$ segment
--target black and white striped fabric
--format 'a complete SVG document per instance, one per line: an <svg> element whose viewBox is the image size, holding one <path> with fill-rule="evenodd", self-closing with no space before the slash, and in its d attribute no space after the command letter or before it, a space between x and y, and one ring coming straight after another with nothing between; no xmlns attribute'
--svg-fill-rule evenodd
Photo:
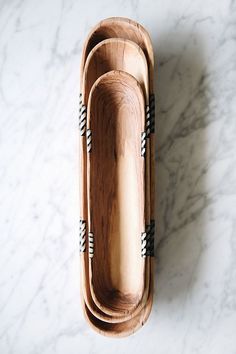
<svg viewBox="0 0 236 354"><path fill-rule="evenodd" d="M151 119L150 108L148 104L146 107L146 138L149 138L151 130Z"/></svg>
<svg viewBox="0 0 236 354"><path fill-rule="evenodd" d="M151 95L150 96L149 100L150 116L150 133L155 133L155 95L153 94Z"/></svg>
<svg viewBox="0 0 236 354"><path fill-rule="evenodd" d="M144 257L148 256L153 257L154 255L154 245L155 227L155 221L153 220L151 220L151 224L150 225L146 225L146 231L141 233L141 256Z"/></svg>
<svg viewBox="0 0 236 354"><path fill-rule="evenodd" d="M87 143L87 152L89 153L91 152L92 144L92 133L90 129L87 129L86 133Z"/></svg>
<svg viewBox="0 0 236 354"><path fill-rule="evenodd" d="M148 238L148 234L146 232L142 232L141 235L141 255L142 257L146 257L147 256L147 252Z"/></svg>
<svg viewBox="0 0 236 354"><path fill-rule="evenodd" d="M144 157L145 157L146 153L146 149L147 139L149 139L150 135L152 132L154 126L153 125L153 117L155 114L153 110L153 100L150 101L150 102L152 106L151 107L148 105L146 107L146 119L145 126L146 124L145 131L141 133L141 156ZM155 102L154 100L154 104L155 106ZM151 97L153 96L152 94ZM152 110L151 108L152 107ZM155 120L155 117L154 118Z"/></svg>
<svg viewBox="0 0 236 354"><path fill-rule="evenodd" d="M150 230L150 225L146 225L147 242L146 251L146 256L149 256L150 254L150 232L151 228Z"/></svg>
<svg viewBox="0 0 236 354"><path fill-rule="evenodd" d="M141 133L141 156L144 157L145 157L146 153L146 131L145 131Z"/></svg>
<svg viewBox="0 0 236 354"><path fill-rule="evenodd" d="M81 219L80 218L79 229L79 240L80 252L85 252L86 250L86 221Z"/></svg>
<svg viewBox="0 0 236 354"><path fill-rule="evenodd" d="M150 228L150 232L149 247L149 255L152 257L154 257L154 248L155 232L155 220L151 220Z"/></svg>
<svg viewBox="0 0 236 354"><path fill-rule="evenodd" d="M83 136L85 135L86 129L86 125L87 111L86 106L82 104L82 95L80 92L79 101L79 125L80 135Z"/></svg>
<svg viewBox="0 0 236 354"><path fill-rule="evenodd" d="M89 232L88 236L89 248L89 258L93 258L94 252L94 236L92 232Z"/></svg>

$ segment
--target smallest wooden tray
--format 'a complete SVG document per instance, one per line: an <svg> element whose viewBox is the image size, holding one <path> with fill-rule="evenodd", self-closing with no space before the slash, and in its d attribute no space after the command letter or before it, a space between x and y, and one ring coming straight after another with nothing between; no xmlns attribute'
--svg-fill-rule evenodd
<svg viewBox="0 0 236 354"><path fill-rule="evenodd" d="M92 296L96 305L108 314L120 313L127 314L133 312L141 302L145 286L145 259L142 255L142 239L145 234L145 164L144 153L145 147L142 143L142 138L145 127L145 108L143 92L141 86L133 76L121 71L111 71L101 76L92 87L89 97L87 131L90 137L88 148L87 182L88 186L88 213L89 243L91 287Z"/></svg>

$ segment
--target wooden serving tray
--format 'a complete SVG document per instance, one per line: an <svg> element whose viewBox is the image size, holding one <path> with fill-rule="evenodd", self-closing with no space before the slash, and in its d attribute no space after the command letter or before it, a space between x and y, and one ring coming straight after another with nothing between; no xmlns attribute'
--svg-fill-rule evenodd
<svg viewBox="0 0 236 354"><path fill-rule="evenodd" d="M110 71L97 79L90 92L88 108L88 131L91 135L91 140L88 152L87 180L88 186L88 211L89 241L91 289L93 299L97 306L111 315L119 313L124 314L132 312L141 301L145 287L145 259L141 253L141 238L145 231L145 162L141 137L145 129L145 106L142 88L132 76L124 72L118 71Z"/></svg>
<svg viewBox="0 0 236 354"><path fill-rule="evenodd" d="M132 334L145 324L150 314L152 306L153 297L153 293L152 288L150 288L148 298L146 303L144 307L136 316L131 319L124 321L120 323L110 323L102 321L92 314L89 310L84 301L82 301L82 305L84 312L85 317L92 328L99 333L105 336L114 337L124 337Z"/></svg>
<svg viewBox="0 0 236 354"><path fill-rule="evenodd" d="M92 236L92 244L90 244L90 255L93 259L92 268L94 290L102 304L108 302L107 307L122 308L124 312L133 310L141 302L145 277L145 258L142 257L140 237L145 231L145 210L144 206L145 190L145 177L144 173L145 163L142 153L142 142L140 138L145 127L145 108L142 88L132 76L124 72L118 71L111 71L98 78L91 90L89 98L88 124L89 130L96 132L96 137L92 136L92 145L88 155L88 190L89 230L94 230L88 234ZM150 310L152 296L149 291L149 296L145 305L132 320L112 324L101 321L91 313L85 305L86 316L95 329L106 335L127 335L133 332L136 327L141 326ZM95 205L95 201L101 201L97 206L91 211L91 206ZM109 130L109 137L105 140L103 134ZM127 170L130 177L127 181Z"/></svg>
<svg viewBox="0 0 236 354"><path fill-rule="evenodd" d="M149 79L150 93L154 93L153 88L154 58L152 45L150 37L148 33L144 27L138 23L130 19L122 17L111 17L101 21L95 26L93 28L88 35L84 43L81 61L81 85L82 81L84 67L88 56L91 51L97 44L106 39L113 38L121 38L130 40L137 44L143 51L146 57L149 69Z"/></svg>
<svg viewBox="0 0 236 354"><path fill-rule="evenodd" d="M82 151L81 157L82 169L81 188L83 196L81 207L80 237L82 273L81 280L83 297L82 301L86 317L92 326L99 331L106 335L118 336L130 334L145 322L151 309L153 288L153 251L154 229L154 162L154 106L153 83L153 54L150 39L145 29L133 21L122 18L113 18L102 21L90 34L85 44L82 59L81 71L82 87L80 114L80 127ZM125 234L117 231L117 226L122 225L123 231L127 229L127 222L122 223L119 213L120 206L128 193L122 193L124 187L110 185L116 192L119 197L115 199L116 211L108 217L107 236L99 238L97 258L95 260L96 239L92 230L94 226L99 233L104 227L99 210L104 212L104 205L101 199L94 223L94 214L90 207L94 201L101 193L96 189L97 183L96 174L91 173L91 165L96 172L96 163L98 155L91 160L94 138L91 127L94 121L92 117L96 113L93 101L99 102L109 86L109 80L114 84L117 80L117 74L123 78L117 81L118 87L124 79L127 87L127 73L113 73L114 78L109 77L112 73L105 74L101 79L102 74L113 69L124 70L134 75L141 85L141 90L144 94L147 107L146 119L149 114L149 121L144 131L146 135L145 144L145 161L146 167L145 182L145 216L144 220L143 243L142 256L152 256L141 259L142 271L138 276L138 267L136 267L137 273L131 272L131 279L125 276L126 265L138 262L137 253L128 252L124 245L130 243ZM118 180L125 181L127 177L127 169L122 173L113 168L113 176L119 176ZM105 258L103 263L100 258L104 244L109 252L110 257ZM116 96L113 100L116 112L119 107ZM120 131L115 123L113 137ZM97 136L97 147L103 141L101 136ZM114 150L119 149L118 139L115 139ZM114 161L114 157L104 165L110 167ZM109 151L110 141L105 141L104 145ZM97 116L103 117L103 110L98 111ZM115 266L116 260L123 260L119 266ZM135 244L134 229L131 245ZM127 221L132 214L125 214ZM119 158L117 163L120 167L120 161L124 161ZM104 186L104 178L99 181ZM101 90L101 95L94 93ZM150 184L151 186L151 204L150 199ZM100 164L104 164L101 156ZM94 186L92 194L90 186ZM150 240L146 246L146 238ZM124 56L120 55L123 49ZM149 174L150 166L151 170L151 177ZM128 97L124 91L124 97ZM88 155L84 152L88 149ZM151 154L151 166L149 155ZM103 173L107 172L105 167ZM93 88L94 81L97 80ZM121 131L125 131L124 126Z"/></svg>
<svg viewBox="0 0 236 354"><path fill-rule="evenodd" d="M136 22L130 19L122 17L112 17L103 20L94 27L90 32L84 44L81 62L81 82L82 80L84 67L87 57L92 49L100 42L109 38L122 38L130 40L136 43L143 51L146 57L149 71L149 98L150 120L150 146L151 164L150 169L151 177L150 186L151 190L150 195L151 199L150 210L151 215L150 230L150 236L154 241L155 225L155 107L154 84L153 77L154 79L154 57L152 43L149 34L143 26Z"/></svg>
<svg viewBox="0 0 236 354"><path fill-rule="evenodd" d="M148 33L144 27L138 23L130 19L122 17L112 17L103 20L96 25L90 32L85 41L83 48L81 62L81 71L80 76L82 88L83 73L85 64L90 51L100 42L109 38L122 38L130 40L136 43L143 51L147 60L149 75L149 101L150 123L150 158L151 162L150 167L150 215L151 219L150 224L150 237L154 242L155 224L155 107L154 84L153 78L154 76L154 57L152 45L150 37Z"/></svg>
<svg viewBox="0 0 236 354"><path fill-rule="evenodd" d="M87 106L88 100L88 95L90 94L91 88L96 79L100 77L102 74L107 72L112 69L122 70L133 75L139 82L145 95L145 100L147 103L148 97L148 69L146 59L142 50L133 42L122 39L110 39L103 41L94 47L91 51L87 59L84 69L84 78L82 87L84 95L84 102ZM91 290L92 298L95 304L104 312L110 315L116 316L120 314L122 316L128 316L131 315L118 308L112 310L110 306L107 308L100 304L96 297L96 294L93 290L93 285L91 282L91 278L89 275L90 281L90 286L88 290ZM148 295L149 285L149 270L150 272L149 258L146 261L146 287L143 296L142 304L136 308L136 312L142 308L139 307L144 305ZM145 217L146 224L150 223L150 214L149 183L146 183L145 212L146 210ZM150 176L149 173L149 146L147 146L146 159L146 181L149 181ZM88 295L85 293L85 300L87 299L88 306L91 305L88 299ZM120 317L116 320L120 322L123 319ZM97 315L104 320L106 316L102 318L101 314ZM132 317L136 313L132 311Z"/></svg>

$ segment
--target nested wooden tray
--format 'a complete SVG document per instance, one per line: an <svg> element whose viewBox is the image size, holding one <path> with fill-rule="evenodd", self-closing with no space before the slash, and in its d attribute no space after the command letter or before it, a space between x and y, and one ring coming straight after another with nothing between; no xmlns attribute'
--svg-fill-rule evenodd
<svg viewBox="0 0 236 354"><path fill-rule="evenodd" d="M109 39L103 41L94 47L88 56L84 70L84 77L82 87L84 95L84 103L88 105L88 98L94 81L103 74L113 69L122 70L132 74L138 81L142 87L147 102L148 98L148 69L146 59L141 48L137 46L134 42L122 39ZM114 321L118 314L129 316L130 313L118 308L112 310L112 306L106 307L98 301L91 282L90 283L90 287L94 303L107 314L115 316ZM140 310L140 306L144 306L148 294L149 282L149 259L146 263L147 271L147 278L145 292L144 290L142 305L137 306L136 310ZM146 207L145 205L146 215L145 219L147 224L150 217L150 208L149 210L150 202L148 197L149 195L149 183L146 183ZM146 160L146 179L149 179L149 155ZM99 318L106 319L106 316L99 315ZM122 321L122 317L115 320L118 321ZM132 311L132 317L136 313ZM90 276L92 273L91 269Z"/></svg>
<svg viewBox="0 0 236 354"><path fill-rule="evenodd" d="M151 162L150 171L151 177L150 186L151 190L150 195L150 218L151 216L150 228L151 238L154 239L155 223L155 107L154 84L153 77L154 79L154 57L152 45L150 37L148 33L144 27L138 23L130 19L122 17L112 17L103 20L96 25L90 32L84 43L81 62L81 71L80 78L82 87L83 70L88 56L90 52L97 44L106 39L111 38L122 38L130 40L136 43L143 51L147 60L149 75L149 99L150 121L150 158Z"/></svg>
<svg viewBox="0 0 236 354"><path fill-rule="evenodd" d="M91 135L88 157L87 175L88 191L88 221L89 237L90 267L91 287L95 304L110 315L118 313L128 314L135 309L141 301L145 287L145 258L141 256L141 237L145 232L145 164L141 136L145 129L145 106L142 88L132 76L124 72L118 71L110 71L97 79L90 92L88 110L88 131Z"/></svg>
<svg viewBox="0 0 236 354"><path fill-rule="evenodd" d="M106 20L88 37L82 59L82 89L80 113L80 128L82 149L81 160L82 165L81 184L82 195L80 233L82 272L81 282L85 314L90 324L105 335L127 335L141 326L148 316L152 305L153 273L153 252L154 222L150 220L150 212L153 219L154 208L153 199L150 195L150 183L153 175L150 180L149 134L153 131L152 121L154 110L149 108L150 96L150 72L153 73L153 63L152 48L145 47L150 41L143 28L131 21L132 32L127 28L128 20L117 18L116 35L127 38L127 33L135 42L117 38L105 39L101 42L107 32L108 38L115 20L111 19ZM137 42L145 49L146 57ZM147 112L145 118L145 102ZM151 159L153 157L151 143ZM153 105L153 95L150 103Z"/></svg>

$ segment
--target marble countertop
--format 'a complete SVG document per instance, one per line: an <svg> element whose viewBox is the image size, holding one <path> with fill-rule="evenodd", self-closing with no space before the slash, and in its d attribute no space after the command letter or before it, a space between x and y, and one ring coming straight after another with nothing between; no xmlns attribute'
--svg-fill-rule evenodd
<svg viewBox="0 0 236 354"><path fill-rule="evenodd" d="M0 0L0 7L0 220L0 354L66 354L109 353L208 354L236 354L236 105L235 91L236 83L236 4L234 0L163 1L145 0L87 1L65 0ZM78 105L80 56L84 39L91 27L104 17L125 16L138 21L149 30L154 46L156 63L157 137L156 217L157 221L155 291L153 310L147 324L133 336L117 340L105 338L93 332L84 320L79 297L78 197Z"/></svg>

